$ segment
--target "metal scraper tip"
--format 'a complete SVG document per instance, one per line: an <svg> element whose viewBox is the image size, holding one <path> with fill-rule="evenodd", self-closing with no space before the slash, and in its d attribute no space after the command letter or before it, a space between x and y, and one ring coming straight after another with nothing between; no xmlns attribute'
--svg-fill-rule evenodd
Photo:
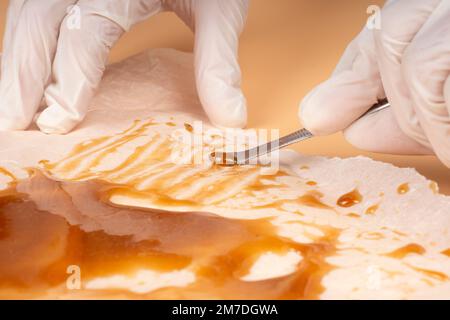
<svg viewBox="0 0 450 320"><path fill-rule="evenodd" d="M238 160L235 152L214 152L212 153L211 153L210 157L215 164L227 166L233 166L238 164Z"/></svg>

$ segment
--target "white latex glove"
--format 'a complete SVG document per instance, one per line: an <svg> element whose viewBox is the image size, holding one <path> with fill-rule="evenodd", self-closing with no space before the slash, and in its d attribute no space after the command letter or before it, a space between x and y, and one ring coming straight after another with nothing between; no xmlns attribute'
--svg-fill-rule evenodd
<svg viewBox="0 0 450 320"><path fill-rule="evenodd" d="M394 0L387 2L381 13L381 29L365 29L348 47L331 78L314 89L301 103L299 115L306 128L319 135L326 135L343 130L348 141L359 148L376 152L403 154L436 154L444 164L450 167L450 18L450 0ZM380 98L387 97L392 105L389 109L354 122Z"/></svg>
<svg viewBox="0 0 450 320"><path fill-rule="evenodd" d="M133 25L153 15L166 10L174 11L195 33L195 74L199 96L206 112L213 123L223 127L244 127L247 119L246 102L240 87L241 74L237 59L238 39L244 25L248 8L248 0L51 0L10 0L4 43L0 87L0 130L24 130L31 124L44 95L47 107L37 118L36 123L44 133L67 133L84 119L89 104L95 93L103 74L110 49L123 33ZM76 29L76 15L80 13L80 28ZM75 10L69 16L67 9L76 4Z"/></svg>

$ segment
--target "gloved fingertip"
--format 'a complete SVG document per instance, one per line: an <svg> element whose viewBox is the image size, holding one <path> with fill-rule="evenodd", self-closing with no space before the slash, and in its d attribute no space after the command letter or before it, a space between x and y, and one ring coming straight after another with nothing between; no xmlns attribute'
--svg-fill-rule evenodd
<svg viewBox="0 0 450 320"><path fill-rule="evenodd" d="M199 87L199 97L204 109L210 120L215 126L226 128L244 128L247 123L247 105L245 97L240 89L233 86L216 84L215 86Z"/></svg>
<svg viewBox="0 0 450 320"><path fill-rule="evenodd" d="M9 131L17 131L26 130L29 126L32 120L29 114L23 113L18 110L17 111L7 104L2 104L0 107L0 132Z"/></svg>
<svg viewBox="0 0 450 320"><path fill-rule="evenodd" d="M390 149L394 149L395 147L391 147L391 145L383 141L383 139L376 140L378 141L373 142L373 136L372 140L368 140L372 137L370 133L362 132L361 123L357 125L352 125L345 130L343 132L344 137L347 142L354 147L361 150L372 152L384 152L382 151L393 153Z"/></svg>
<svg viewBox="0 0 450 320"><path fill-rule="evenodd" d="M19 131L28 129L29 123L20 120L8 119L0 119L0 132L11 131Z"/></svg>
<svg viewBox="0 0 450 320"><path fill-rule="evenodd" d="M298 112L298 116L303 126L315 135L320 136L326 135L334 133L333 130L333 126L330 122L330 115L323 110L321 110L325 102L323 98L323 94L321 94L320 85L311 91L300 103Z"/></svg>
<svg viewBox="0 0 450 320"><path fill-rule="evenodd" d="M347 142L358 149L372 152L383 153L407 155L432 155L433 151L422 145L406 135L399 127L392 110L388 109L375 114L368 115L358 120L344 130L344 136Z"/></svg>
<svg viewBox="0 0 450 320"><path fill-rule="evenodd" d="M39 127L40 131L46 134L66 134L73 130L82 120L77 118L72 117L59 108L58 106L52 105L46 109L37 117L36 124Z"/></svg>
<svg viewBox="0 0 450 320"><path fill-rule="evenodd" d="M205 108L211 111L207 112L210 120L215 126L222 128L237 128L241 129L246 127L247 123L247 109L246 104L241 101L236 101L235 105L218 105L213 108Z"/></svg>

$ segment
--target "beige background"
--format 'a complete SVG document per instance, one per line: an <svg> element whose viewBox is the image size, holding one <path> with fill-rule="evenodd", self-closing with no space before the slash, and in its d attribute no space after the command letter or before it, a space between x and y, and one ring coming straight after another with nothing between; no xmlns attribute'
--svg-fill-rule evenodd
<svg viewBox="0 0 450 320"><path fill-rule="evenodd" d="M367 18L366 9L370 4L383 4L382 0L341 0L337 1L323 0L252 0L247 27L241 39L240 57L243 73L243 88L248 100L249 110L249 123L250 127L280 128L282 133L296 130L299 126L296 115L298 102L313 86L325 79L330 74L347 44L362 28ZM148 48L170 47L186 51L192 50L193 40L191 33L173 14L164 13L136 26L120 40L111 54L111 62L118 61ZM362 154L403 167L414 167L425 176L438 182L442 191L450 195L450 170L441 165L435 157L414 157L383 155L362 152L347 144L340 133L328 137L318 138L297 145L293 147L303 153L345 157ZM3 27L8 0L0 0L0 34L3 34Z"/></svg>

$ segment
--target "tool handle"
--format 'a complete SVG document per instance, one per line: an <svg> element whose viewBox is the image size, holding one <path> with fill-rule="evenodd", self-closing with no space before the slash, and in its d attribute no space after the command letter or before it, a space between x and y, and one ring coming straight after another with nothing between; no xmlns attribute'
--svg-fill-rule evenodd
<svg viewBox="0 0 450 320"><path fill-rule="evenodd" d="M310 138L314 136L309 130L304 128L297 131L270 142L248 150L237 152L234 156L235 162L239 164L245 164L249 160L263 155L271 152L275 150L283 148L290 145ZM360 117L356 121L366 116L373 114L390 107L390 104L387 99L383 99L374 105L366 112Z"/></svg>
<svg viewBox="0 0 450 320"><path fill-rule="evenodd" d="M299 142L310 138L314 136L313 135L312 133L306 129L302 129L282 137L278 140L278 148L282 148L296 142ZM273 140L272 145L274 142Z"/></svg>
<svg viewBox="0 0 450 320"><path fill-rule="evenodd" d="M278 146L275 140L269 143L273 148L266 148L269 150L275 150L274 145L278 148L282 148L289 145L308 139L314 136L311 132L306 129L301 129L297 131L285 136L281 137L278 141ZM357 120L369 115L374 114L391 106L387 99L383 99L374 105L360 117Z"/></svg>
<svg viewBox="0 0 450 320"><path fill-rule="evenodd" d="M384 100L381 100L370 108L370 109L361 116L358 120L368 115L376 113L389 107L390 107L390 104L388 100L386 99L382 99Z"/></svg>

